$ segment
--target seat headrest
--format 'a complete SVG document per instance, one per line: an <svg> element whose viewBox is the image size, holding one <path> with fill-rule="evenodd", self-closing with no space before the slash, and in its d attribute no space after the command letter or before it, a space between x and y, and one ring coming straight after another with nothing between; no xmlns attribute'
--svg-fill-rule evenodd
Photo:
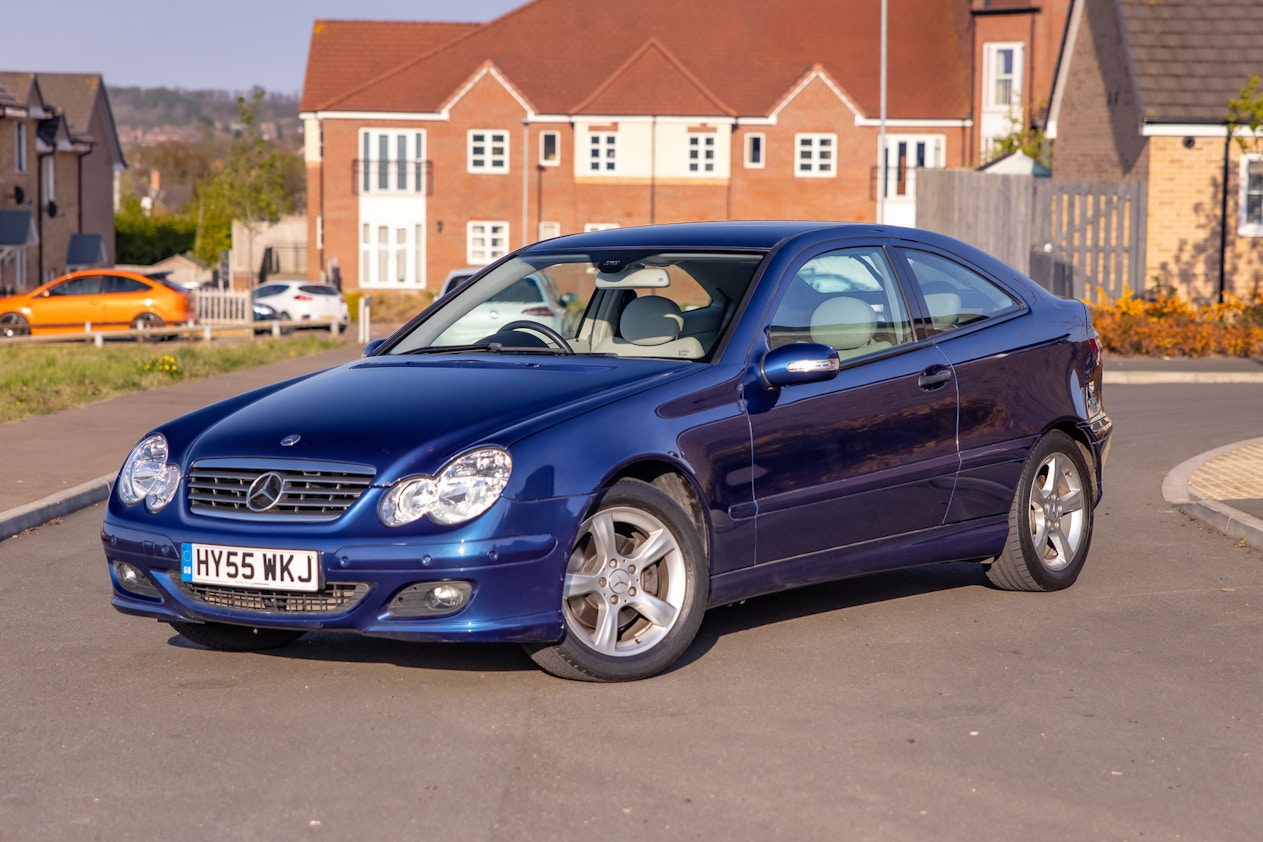
<svg viewBox="0 0 1263 842"><path fill-rule="evenodd" d="M830 345L839 350L850 350L863 347L871 341L876 329L876 316L872 308L861 300L846 296L838 296L827 300L818 306L812 314L810 322L810 334L814 342Z"/></svg>
<svg viewBox="0 0 1263 842"><path fill-rule="evenodd" d="M659 345L675 340L683 328L683 317L680 309L674 301L660 296L642 296L629 303L623 310L619 325L622 338L637 345Z"/></svg>

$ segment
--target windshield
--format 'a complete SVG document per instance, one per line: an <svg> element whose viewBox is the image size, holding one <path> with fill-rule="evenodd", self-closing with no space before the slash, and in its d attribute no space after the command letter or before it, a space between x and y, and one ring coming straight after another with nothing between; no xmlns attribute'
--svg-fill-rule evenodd
<svg viewBox="0 0 1263 842"><path fill-rule="evenodd" d="M385 352L391 354L441 353L462 350L484 350L500 353L554 353L706 360L717 347L762 260L763 254L640 250L521 254L498 266L467 287L439 301L411 331Z"/></svg>

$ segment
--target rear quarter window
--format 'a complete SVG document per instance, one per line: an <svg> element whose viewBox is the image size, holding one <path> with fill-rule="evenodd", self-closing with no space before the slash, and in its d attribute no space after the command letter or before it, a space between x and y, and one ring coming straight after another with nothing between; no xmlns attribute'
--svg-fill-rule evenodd
<svg viewBox="0 0 1263 842"><path fill-rule="evenodd" d="M905 259L924 304L928 317L919 321L930 335L945 332L1014 311L1020 307L1019 302L995 283L972 269L939 254L909 249L900 249L899 253Z"/></svg>

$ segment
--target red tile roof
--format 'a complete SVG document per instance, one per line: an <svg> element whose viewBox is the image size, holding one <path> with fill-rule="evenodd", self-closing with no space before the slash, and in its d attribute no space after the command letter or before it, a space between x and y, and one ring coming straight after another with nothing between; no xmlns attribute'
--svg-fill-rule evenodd
<svg viewBox="0 0 1263 842"><path fill-rule="evenodd" d="M435 113L490 60L540 114L768 114L812 67L819 64L868 117L879 112L880 5L872 0L606 0L534 0L493 21L453 32L447 42L431 49L400 47L407 55L402 62L377 29L345 30L336 51L321 44L322 32L314 34L302 109ZM970 95L951 3L940 0L889 0L889 117L959 119L968 116ZM351 22L324 22L326 34L336 33ZM371 63L380 75L370 79L364 65ZM414 24L401 26L436 27L440 24ZM434 28L426 36L441 36Z"/></svg>
<svg viewBox="0 0 1263 842"><path fill-rule="evenodd" d="M481 24L467 23L329 20L316 20L313 28L301 103L301 111L323 110L332 100L342 97L390 70L431 52L437 48L477 29Z"/></svg>

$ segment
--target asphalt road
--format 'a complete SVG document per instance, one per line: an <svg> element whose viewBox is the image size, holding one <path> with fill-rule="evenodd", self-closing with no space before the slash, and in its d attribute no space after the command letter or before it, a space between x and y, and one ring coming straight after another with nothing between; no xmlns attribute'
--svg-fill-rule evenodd
<svg viewBox="0 0 1263 842"><path fill-rule="evenodd" d="M1259 648L1263 635L1263 557L1167 508L1159 491L1165 471L1202 451L1261 434L1263 385L1116 386L1105 395L1117 432L1091 556L1077 586L1058 594L1010 594L990 589L976 566L946 565L805 589L713 611L683 663L667 675L634 684L597 686L559 681L537 671L515 646L416 645L319 634L272 653L230 655L196 649L159 624L116 614L108 605L107 575L98 541L100 505L0 544L0 840L489 839L1256 840L1263 821L1263 694Z"/></svg>

